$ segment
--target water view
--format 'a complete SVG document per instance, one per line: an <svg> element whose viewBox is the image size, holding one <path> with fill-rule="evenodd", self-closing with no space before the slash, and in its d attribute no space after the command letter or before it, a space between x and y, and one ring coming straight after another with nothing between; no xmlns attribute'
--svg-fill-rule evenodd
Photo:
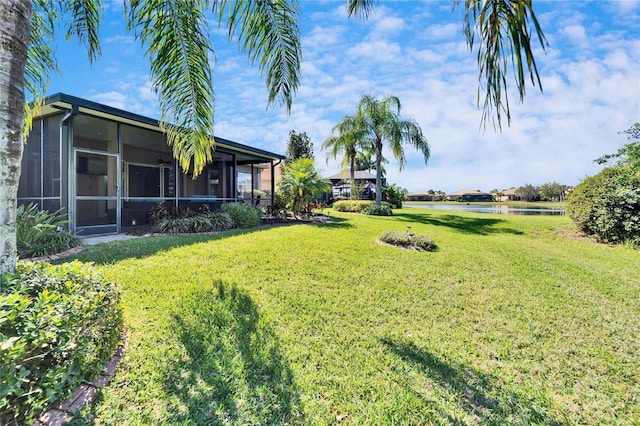
<svg viewBox="0 0 640 426"><path fill-rule="evenodd" d="M522 207L516 207L505 205L479 205L460 203L462 204L417 204L405 203L405 206L410 207L444 210L455 210L497 214L520 215L565 215L565 208L553 208L540 206Z"/></svg>

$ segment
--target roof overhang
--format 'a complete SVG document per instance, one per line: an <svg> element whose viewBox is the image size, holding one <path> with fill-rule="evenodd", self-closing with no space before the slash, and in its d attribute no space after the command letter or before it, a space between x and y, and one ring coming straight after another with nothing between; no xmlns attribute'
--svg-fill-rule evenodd
<svg viewBox="0 0 640 426"><path fill-rule="evenodd" d="M57 93L46 98L44 104L40 109L36 117L46 116L66 111L69 111L76 107L78 112L96 117L144 128L160 132L163 132L160 121L137 114L63 93ZM214 136L216 147L246 154L257 157L263 158L267 161L276 160L283 160L285 157L281 155L225 139L220 137Z"/></svg>

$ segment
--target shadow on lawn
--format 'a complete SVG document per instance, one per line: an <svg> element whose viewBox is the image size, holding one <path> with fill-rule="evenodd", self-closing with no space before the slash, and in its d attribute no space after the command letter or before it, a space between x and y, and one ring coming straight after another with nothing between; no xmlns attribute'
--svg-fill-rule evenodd
<svg viewBox="0 0 640 426"><path fill-rule="evenodd" d="M166 375L164 386L171 399L177 398L185 409L175 412L175 417L169 423L186 424L304 424L303 412L292 373L280 350L279 340L272 329L261 318L256 306L248 295L220 281L214 284L218 289L202 290L181 301L171 318L173 331L184 348L182 357L171 362Z"/></svg>
<svg viewBox="0 0 640 426"><path fill-rule="evenodd" d="M51 261L56 264L67 262L77 259L86 262L92 262L98 265L114 263L122 260L135 258L140 259L153 255L157 253L179 247L241 235L267 231L273 227L297 225L309 225L332 229L339 229L352 227L348 220L340 218L332 218L331 222L325 224L300 222L296 223L266 225L253 228L239 229L213 234L174 234L145 236L123 241L114 241L86 247L82 252Z"/></svg>
<svg viewBox="0 0 640 426"><path fill-rule="evenodd" d="M483 218L469 217L454 215L443 215L433 216L429 214L419 214L400 212L394 211L394 216L400 221L438 226L445 226L456 230L462 233L467 233L481 235L486 235L500 233L505 233L519 235L525 234L521 231L516 229L501 227L496 226L506 222L505 220L493 218Z"/></svg>
<svg viewBox="0 0 640 426"><path fill-rule="evenodd" d="M412 342L383 338L382 343L392 352L414 367L440 387L442 392L453 397L445 399L452 401L471 418L473 423L493 425L514 424L532 424L559 425L563 424L550 416L550 410L543 395L520 395L509 390L496 378L474 369L444 359L417 346ZM467 419L452 417L450 411L437 406L435 408L449 424L467 424ZM435 393L435 398L439 398L439 393ZM426 403L433 404L433 400Z"/></svg>

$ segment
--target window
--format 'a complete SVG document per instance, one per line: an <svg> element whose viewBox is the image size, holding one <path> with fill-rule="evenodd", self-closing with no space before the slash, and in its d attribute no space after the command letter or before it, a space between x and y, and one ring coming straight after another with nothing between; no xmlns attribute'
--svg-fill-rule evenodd
<svg viewBox="0 0 640 426"><path fill-rule="evenodd" d="M128 197L160 197L160 167L156 166L129 164L128 171Z"/></svg>

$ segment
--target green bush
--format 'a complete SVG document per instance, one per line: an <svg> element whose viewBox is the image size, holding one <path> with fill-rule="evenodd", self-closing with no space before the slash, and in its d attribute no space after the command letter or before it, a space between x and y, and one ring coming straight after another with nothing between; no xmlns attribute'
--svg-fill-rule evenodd
<svg viewBox="0 0 640 426"><path fill-rule="evenodd" d="M81 244L80 239L71 233L59 230L68 223L67 215L62 212L63 208L53 212L45 210L40 210L37 205L31 203L27 206L21 205L17 208L16 217L16 222L17 226L16 235L17 239L16 243L19 257L24 258L43 256L58 253Z"/></svg>
<svg viewBox="0 0 640 426"><path fill-rule="evenodd" d="M411 248L420 251L433 251L436 249L436 245L432 238L423 234L411 234L410 232L394 231L385 231L379 238L380 241L393 245L407 248Z"/></svg>
<svg viewBox="0 0 640 426"><path fill-rule="evenodd" d="M580 229L587 234L595 237L598 241L608 243L617 243L629 241L637 241L640 237L640 175L629 172L627 168L620 166L605 169L597 175L587 178L577 186L567 199L567 213Z"/></svg>
<svg viewBox="0 0 640 426"><path fill-rule="evenodd" d="M374 204L366 206L362 209L362 213L367 215L384 216L390 216L393 214L390 206L385 204L378 206Z"/></svg>
<svg viewBox="0 0 640 426"><path fill-rule="evenodd" d="M207 216L210 222L211 226L211 231L217 232L221 231L225 231L233 228L234 224L234 220L232 218L228 213L224 212L218 212L220 211L211 213Z"/></svg>
<svg viewBox="0 0 640 426"><path fill-rule="evenodd" d="M246 203L225 203L220 207L219 212L226 213L230 216L233 221L235 227L242 228L248 228L257 226L260 222L262 214L262 210Z"/></svg>
<svg viewBox="0 0 640 426"><path fill-rule="evenodd" d="M57 266L38 262L18 262L16 272L0 277L0 424L19 424L32 423L43 409L69 396L78 384L94 378L120 341L123 321L120 305L120 295L117 287L95 271L89 264L76 261Z"/></svg>
<svg viewBox="0 0 640 426"><path fill-rule="evenodd" d="M333 202L333 209L337 211L344 212L348 212L361 213L364 208L368 206L376 205L374 201L362 200L341 200Z"/></svg>
<svg viewBox="0 0 640 426"><path fill-rule="evenodd" d="M403 191L400 187L395 184L390 185L390 186L383 188L383 191L386 196L386 200L395 208L399 209L402 208L403 203L405 199L405 195Z"/></svg>

